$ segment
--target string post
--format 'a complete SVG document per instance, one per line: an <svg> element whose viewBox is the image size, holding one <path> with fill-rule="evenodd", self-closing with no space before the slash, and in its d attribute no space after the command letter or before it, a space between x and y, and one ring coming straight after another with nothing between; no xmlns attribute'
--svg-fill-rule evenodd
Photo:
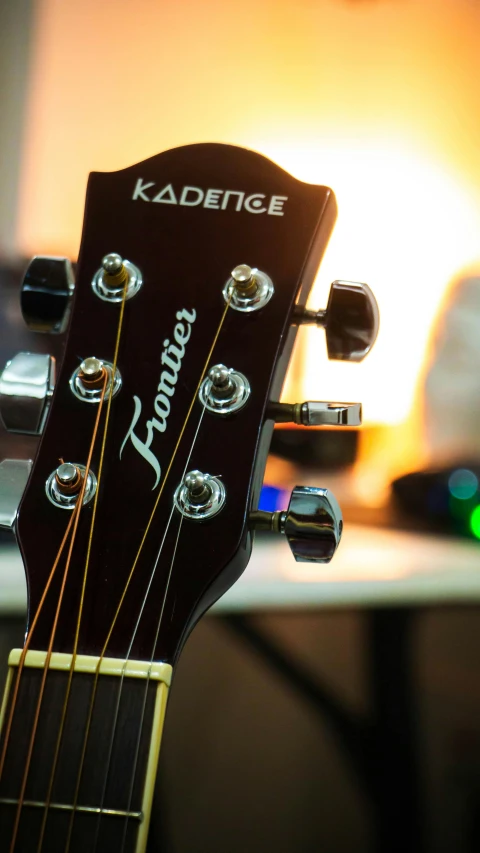
<svg viewBox="0 0 480 853"><path fill-rule="evenodd" d="M61 494L70 495L78 493L81 489L83 477L81 471L76 465L66 462L68 463L63 463L56 469L55 476L56 485Z"/></svg>
<svg viewBox="0 0 480 853"><path fill-rule="evenodd" d="M94 357L88 357L81 363L78 377L83 385L88 388L91 389L103 387L105 381L105 377L107 372L105 366L102 361Z"/></svg>
<svg viewBox="0 0 480 853"><path fill-rule="evenodd" d="M210 498L212 491L212 486L208 483L208 479L203 473L198 470L193 470L186 475L184 481L184 485L188 493L190 502L198 505L203 504Z"/></svg>
<svg viewBox="0 0 480 853"><path fill-rule="evenodd" d="M239 294L245 297L251 297L256 293L258 285L252 268L246 264L240 264L232 270L231 275L235 288Z"/></svg>
<svg viewBox="0 0 480 853"><path fill-rule="evenodd" d="M115 252L111 252L103 256L100 267L95 274L92 281L92 289L99 298L110 303L121 303L135 296L143 285L143 278L140 269L133 263Z"/></svg>
<svg viewBox="0 0 480 853"><path fill-rule="evenodd" d="M253 268L246 264L240 264L233 269L222 291L225 302L236 311L249 313L262 309L270 300L274 293L274 285L268 274L255 267Z"/></svg>
<svg viewBox="0 0 480 853"><path fill-rule="evenodd" d="M208 378L212 384L212 387L211 391L216 399L223 399L231 397L233 392L235 391L235 384L232 378L231 372L224 364L219 364L212 367L207 374Z"/></svg>
<svg viewBox="0 0 480 853"><path fill-rule="evenodd" d="M120 255L116 253L109 253L102 258L103 277L105 285L110 289L118 289L124 285L128 278L128 272Z"/></svg>
<svg viewBox="0 0 480 853"><path fill-rule="evenodd" d="M214 516L223 508L226 498L226 492L225 487L219 476L215 477L207 473L203 473L197 470L191 470L184 478L175 491L174 503L178 511L185 517L198 520L203 520Z"/></svg>

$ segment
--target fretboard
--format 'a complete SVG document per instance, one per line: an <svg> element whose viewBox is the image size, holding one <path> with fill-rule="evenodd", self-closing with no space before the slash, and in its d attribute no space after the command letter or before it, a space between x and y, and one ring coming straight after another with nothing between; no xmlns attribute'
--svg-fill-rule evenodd
<svg viewBox="0 0 480 853"><path fill-rule="evenodd" d="M2 852L9 853L15 836L14 853L142 853L146 845L152 798L171 669L168 665L103 659L97 671L98 658L77 656L67 704L66 699L71 659L69 655L53 654L46 678L29 769L25 771L44 670L45 653L28 652L20 680L0 784L0 835ZM0 749L2 749L8 726L20 652L16 650L10 654L10 667L2 713ZM21 793L26 778L23 799Z"/></svg>

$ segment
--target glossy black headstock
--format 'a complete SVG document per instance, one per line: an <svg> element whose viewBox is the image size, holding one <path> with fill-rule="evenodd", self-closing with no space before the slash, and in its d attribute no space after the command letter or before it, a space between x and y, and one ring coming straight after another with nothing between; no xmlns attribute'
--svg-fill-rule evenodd
<svg viewBox="0 0 480 853"><path fill-rule="evenodd" d="M273 424L267 416L267 404L279 399L297 328L293 312L304 306L337 213L334 196L328 188L302 183L259 154L227 145L199 144L169 151L120 172L90 175L73 305L64 358L41 444L19 513L18 534L28 577L30 623L35 613L72 512L48 501L44 485L62 460L85 466L99 405L81 400L71 390L71 377L86 357L113 362L122 303L101 299L91 286L106 254L117 253L137 268L143 284L125 303L117 353L121 387L111 402L77 651L97 655L103 648L123 596L123 602L108 643L107 655L174 660L196 620L238 577L247 564L252 546L247 517L257 506ZM54 644L56 651L72 651L94 505L94 499L82 508ZM217 476L225 491L226 501L216 516L201 520L185 517L173 506L174 494L186 471L194 469ZM248 378L250 397L238 411L225 415L205 410L196 391L206 370L221 363ZM264 273L273 282L274 294L260 309L244 312L227 305L224 290L234 268L245 263ZM32 641L32 648L47 648L64 565L62 560L47 596ZM98 478L106 403L90 467ZM232 283L227 291L234 302L239 292Z"/></svg>

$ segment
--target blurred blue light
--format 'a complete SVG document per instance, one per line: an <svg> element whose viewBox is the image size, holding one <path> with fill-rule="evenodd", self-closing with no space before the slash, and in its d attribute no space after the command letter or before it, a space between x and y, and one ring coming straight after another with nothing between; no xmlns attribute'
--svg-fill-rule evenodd
<svg viewBox="0 0 480 853"><path fill-rule="evenodd" d="M468 500L476 494L478 487L478 478L473 472L467 469L456 469L450 476L448 484L451 495L460 500Z"/></svg>
<svg viewBox="0 0 480 853"><path fill-rule="evenodd" d="M263 485L259 502L259 510L271 512L287 508L289 496L289 494L286 490L270 485Z"/></svg>

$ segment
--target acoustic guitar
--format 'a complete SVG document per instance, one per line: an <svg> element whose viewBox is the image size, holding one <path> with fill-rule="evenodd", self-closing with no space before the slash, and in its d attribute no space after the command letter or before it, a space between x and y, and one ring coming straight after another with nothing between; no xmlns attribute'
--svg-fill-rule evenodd
<svg viewBox="0 0 480 853"><path fill-rule="evenodd" d="M22 312L31 330L66 335L64 356L57 376L53 357L23 352L10 359L0 377L0 409L6 429L43 435L35 460L4 460L0 467L0 524L15 529L28 580L28 623L24 648L12 650L0 721L0 850L8 853L141 853L145 850L167 698L175 665L186 639L203 613L236 581L247 565L256 528L285 534L296 560L326 562L332 557L342 534L342 517L336 499L324 488L297 486L285 511L269 513L257 509L274 422L310 425L359 424L360 405L319 402L281 404L279 398L298 328L304 322L325 327L329 357L360 361L375 341L379 313L368 286L339 280L333 284L325 311L306 310L306 301L337 214L331 189L300 182L258 153L227 145L201 144L170 150L122 171L90 174L75 286L71 264L64 258L35 257L27 270L21 293Z"/></svg>

